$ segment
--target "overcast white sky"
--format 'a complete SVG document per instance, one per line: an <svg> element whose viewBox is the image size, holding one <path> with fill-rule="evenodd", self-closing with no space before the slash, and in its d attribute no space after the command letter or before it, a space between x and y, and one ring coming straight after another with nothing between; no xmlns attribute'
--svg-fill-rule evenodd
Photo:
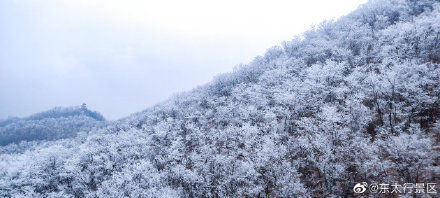
<svg viewBox="0 0 440 198"><path fill-rule="evenodd" d="M25 116L57 106L68 106L79 105L84 102L92 109L101 112L107 119L114 120L145 109L168 98L174 93L188 90L208 82L217 74L232 71L234 66L251 61L255 56L263 54L266 49L305 31L313 24L347 14L366 0L269 0L265 1L251 0L159 0L155 1L145 0L0 0L0 120L9 116Z"/></svg>

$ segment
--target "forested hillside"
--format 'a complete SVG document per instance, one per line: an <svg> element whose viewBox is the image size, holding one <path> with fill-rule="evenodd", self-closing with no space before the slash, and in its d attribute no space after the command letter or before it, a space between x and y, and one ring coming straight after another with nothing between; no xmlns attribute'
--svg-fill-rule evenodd
<svg viewBox="0 0 440 198"><path fill-rule="evenodd" d="M187 93L182 93L154 107L121 120L111 126L68 141L62 140L21 153L0 155L0 196L11 197L259 197L353 197L353 185L360 182L396 184L413 183L440 183L440 0L372 0L337 21L327 21L295 38L271 49L263 56L256 57L251 63L237 67L234 72L218 76L213 82Z"/></svg>
<svg viewBox="0 0 440 198"><path fill-rule="evenodd" d="M75 137L78 132L88 132L95 128L98 128L104 126L104 117L99 113L95 111L90 111L85 105L81 106L64 108L59 107L24 118L10 118L6 120L0 121L0 147L12 143L18 143L23 141L54 140Z"/></svg>

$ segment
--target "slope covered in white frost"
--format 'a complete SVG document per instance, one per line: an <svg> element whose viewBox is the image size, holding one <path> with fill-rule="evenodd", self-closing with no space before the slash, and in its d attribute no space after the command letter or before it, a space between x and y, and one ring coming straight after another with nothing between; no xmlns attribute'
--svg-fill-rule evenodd
<svg viewBox="0 0 440 198"><path fill-rule="evenodd" d="M327 22L297 38L268 50L266 54L228 74L221 75L209 84L179 95L161 104L120 121L110 127L96 131L91 135L60 141L19 154L4 154L0 156L0 195L8 197L26 196L33 197L308 197L353 197L353 187L357 182L380 183L439 183L440 101L440 6L438 0L373 0L339 20Z"/></svg>
<svg viewBox="0 0 440 198"><path fill-rule="evenodd" d="M26 142L33 141L48 140L48 141L74 137L80 132L87 132L105 126L104 117L99 113L95 111L91 111L84 105L82 106L69 107L67 108L57 107L47 111L39 113L23 118L11 118L4 120L0 120L0 146L7 145L13 143L21 143L26 144Z"/></svg>

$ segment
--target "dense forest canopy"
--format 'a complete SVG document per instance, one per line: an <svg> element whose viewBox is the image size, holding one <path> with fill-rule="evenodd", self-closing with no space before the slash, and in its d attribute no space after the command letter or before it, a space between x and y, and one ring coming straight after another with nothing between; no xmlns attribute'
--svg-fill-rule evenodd
<svg viewBox="0 0 440 198"><path fill-rule="evenodd" d="M234 72L218 76L210 83L186 93L182 93L154 107L120 120L106 127L94 129L92 133L36 146L19 153L5 153L0 155L0 195L7 197L257 197L353 197L353 186L359 182L376 183L440 183L440 17L440 0L371 0L350 14L335 21L326 21L292 40L269 49L264 56L256 57L250 64L238 66Z"/></svg>

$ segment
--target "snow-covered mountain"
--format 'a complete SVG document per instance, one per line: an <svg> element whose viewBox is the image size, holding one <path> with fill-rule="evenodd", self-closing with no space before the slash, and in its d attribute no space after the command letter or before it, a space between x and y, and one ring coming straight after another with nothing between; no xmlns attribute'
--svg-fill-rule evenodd
<svg viewBox="0 0 440 198"><path fill-rule="evenodd" d="M71 107L65 108L59 107L24 118L10 118L6 120L0 121L0 145L6 145L12 143L18 143L22 141L55 140L66 138L75 137L78 132L87 132L93 129L102 127L105 123L104 117L99 113L95 111L91 111L84 105L82 106Z"/></svg>
<svg viewBox="0 0 440 198"><path fill-rule="evenodd" d="M255 197L352 197L355 184L365 181L369 184L440 183L440 18L440 0L371 0L350 14L335 21L328 21L298 37L268 50L266 54L230 73L218 76L213 82L189 92L180 94L154 107L121 120L107 127L73 139L55 141L48 145L38 146L21 154L0 154L0 195L7 197Z"/></svg>

